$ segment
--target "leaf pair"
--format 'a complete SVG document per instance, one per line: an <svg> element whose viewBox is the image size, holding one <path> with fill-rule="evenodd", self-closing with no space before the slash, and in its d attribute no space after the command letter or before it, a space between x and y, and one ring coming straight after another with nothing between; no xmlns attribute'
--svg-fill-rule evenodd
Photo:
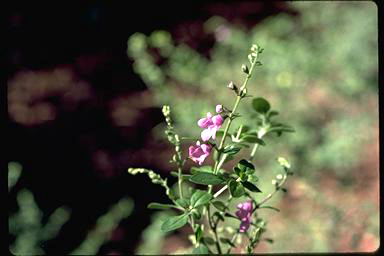
<svg viewBox="0 0 384 256"><path fill-rule="evenodd" d="M164 232L168 232L182 227L187 224L189 215L194 214L198 219L201 215L200 211L196 208L209 203L213 196L205 191L200 190L196 190L192 195L190 199L183 198L183 199L179 198L176 202L178 206L174 205L154 203L149 204L147 208L158 209L163 209L174 208L183 210L183 207L185 211L182 215L174 216L169 218L162 224L161 229Z"/></svg>

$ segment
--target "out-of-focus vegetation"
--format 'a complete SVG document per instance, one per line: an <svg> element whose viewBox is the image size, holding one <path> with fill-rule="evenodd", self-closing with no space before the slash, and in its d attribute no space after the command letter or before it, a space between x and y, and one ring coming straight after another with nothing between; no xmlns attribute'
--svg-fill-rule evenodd
<svg viewBox="0 0 384 256"><path fill-rule="evenodd" d="M44 245L58 235L63 225L69 220L71 211L66 207L61 207L55 210L48 218L48 220L43 222L43 213L39 208L36 203L32 192L27 189L23 188L17 192L18 211L9 215L9 232L14 237L14 241L9 247L11 252L16 255L40 255L45 254ZM69 254L82 255L93 255L97 254L101 246L110 240L113 232L121 220L129 216L133 209L133 203L131 199L127 198L122 198L103 215L98 218L94 228L88 234L84 241ZM22 166L16 162L10 162L8 165L8 186L9 192L15 186L22 172Z"/></svg>
<svg viewBox="0 0 384 256"><path fill-rule="evenodd" d="M148 86L155 97L155 105L169 104L172 108L178 132L184 136L199 136L196 121L217 104L232 107L233 101L232 94L226 87L229 81L240 82L239 70L251 45L256 42L265 49L261 61L264 65L255 72L256 79L248 85L248 93L254 96L262 96L272 103L276 111L284 110L281 118L295 127L296 133L288 136L282 145L272 136L265 138L266 143L272 143L272 147L260 148L255 161L261 179L260 188L264 193L273 189L269 181L275 177L274 164L275 151L290 159L296 174L288 186L288 194L272 199L271 204L279 204L281 212L277 214L269 214L268 233L276 242L259 246L258 251L282 252L371 251L379 246L378 162L378 57L377 8L373 2L295 2L290 5L300 13L296 16L281 14L269 17L249 30L245 28L232 25L222 17L212 17L204 23L205 34L214 36L215 42L207 57L185 44L177 44L167 31L155 31L149 35L137 33L129 37L127 53L134 61L134 69ZM254 123L250 104L242 104L239 110L243 123ZM163 126L153 132L159 136L163 131ZM139 252L146 251L141 246ZM230 167L231 161L225 166Z"/></svg>

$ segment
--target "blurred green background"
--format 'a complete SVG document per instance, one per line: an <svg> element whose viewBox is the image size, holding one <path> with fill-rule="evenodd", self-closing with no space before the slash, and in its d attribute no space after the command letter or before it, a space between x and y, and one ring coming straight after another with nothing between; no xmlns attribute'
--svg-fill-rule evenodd
<svg viewBox="0 0 384 256"><path fill-rule="evenodd" d="M208 52L202 53L183 42L176 42L168 31L156 30L149 34L136 33L128 39L127 53L134 61L134 69L148 86L155 105L170 104L179 134L199 138L199 131L195 122L209 111L214 113L214 106L219 103L231 109L234 103L234 96L226 87L230 80L239 85L242 81L241 64L247 63L247 54L252 43L257 43L265 49L260 58L263 66L257 68L248 86L248 94L264 97L271 102L272 108L280 112L280 119L296 128L296 133L283 135L280 139L270 135L265 139L267 146L260 149L255 160L260 176L261 191L272 191L271 181L277 173L274 160L278 154L289 159L296 174L288 182L288 194L273 199L273 204L281 208L280 213L266 215L269 222L267 235L275 239L274 244L261 244L256 252L343 252L376 250L379 245L379 183L378 74L378 43L377 6L372 2L291 2L290 7L298 11L298 15L283 13L269 17L253 27L247 27L241 24L234 24L219 16L210 17L203 24L204 33L212 35L215 40ZM238 110L243 116L235 121L232 131L241 123L252 125L254 121L249 100L245 100ZM153 129L154 137L162 137L163 123ZM158 229L152 229L143 239L152 241ZM235 161L231 161L223 166L230 170ZM148 253L162 252L148 246ZM147 249L140 247L139 252L144 253Z"/></svg>

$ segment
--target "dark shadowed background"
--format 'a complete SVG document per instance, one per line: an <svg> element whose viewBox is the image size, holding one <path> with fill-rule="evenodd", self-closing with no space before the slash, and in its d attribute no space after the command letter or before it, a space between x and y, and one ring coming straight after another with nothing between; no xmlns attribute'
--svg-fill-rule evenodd
<svg viewBox="0 0 384 256"><path fill-rule="evenodd" d="M224 89L229 80L240 81L240 65L245 62L250 45L255 41L265 48L260 75L253 78L256 89L251 94L269 98L273 108L281 112L282 118L296 128L296 133L279 139L271 138L257 163L261 169L270 169L273 152L278 151L292 160L296 175L288 183L288 195L277 198L274 202L282 211L272 216L269 224L275 244L260 245L259 252L373 251L379 244L378 140L377 9L374 3L351 2L339 3L314 2L194 1L185 2L139 1L131 5L97 1L86 1L77 3L57 2L41 5L35 3L11 4L5 17L9 41L6 54L6 66L9 126L8 145L7 149L13 169L21 170L19 179L9 192L10 248L15 253L74 253L82 245L81 254L169 253L190 246L185 233L164 237L155 229L158 217L145 207L150 202L167 202L163 189L153 184L145 176L129 176L126 171L128 167L144 167L154 170L173 181L169 174L173 167L168 162L173 153L163 134L164 123L160 105L170 104L174 113L175 125L184 136L198 136L199 129L189 129L197 120L219 103L230 106L235 99ZM30 215L37 230L48 222L55 210L63 206L67 211L57 219L65 219L53 235L29 244L28 224L19 224ZM98 228L100 217L108 213L114 204L125 210L113 212L105 218L107 229ZM36 204L22 215L23 199ZM87 241L99 241L86 246L82 243L91 234L95 234ZM265 189L274 175L265 174ZM246 122L252 121L248 109L244 106ZM149 241L157 244L159 248L152 248ZM20 196L25 190L32 193Z"/></svg>

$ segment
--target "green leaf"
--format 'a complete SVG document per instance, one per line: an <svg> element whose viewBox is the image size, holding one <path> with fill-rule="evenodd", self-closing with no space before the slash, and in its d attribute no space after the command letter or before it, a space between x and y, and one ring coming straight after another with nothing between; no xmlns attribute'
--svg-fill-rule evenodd
<svg viewBox="0 0 384 256"><path fill-rule="evenodd" d="M187 174L183 174L181 175L182 179L183 180L188 180L191 175ZM172 171L171 170L170 174L175 177L178 177L178 172Z"/></svg>
<svg viewBox="0 0 384 256"><path fill-rule="evenodd" d="M176 204L177 204L183 208L186 209L189 207L189 201L187 199L183 198L180 198L176 200Z"/></svg>
<svg viewBox="0 0 384 256"><path fill-rule="evenodd" d="M244 188L242 184L234 180L231 180L229 183L230 194L234 197L237 198L243 196L245 192Z"/></svg>
<svg viewBox="0 0 384 256"><path fill-rule="evenodd" d="M220 201L215 201L211 203L213 204L213 206L220 211L224 212L226 209L226 207L224 203Z"/></svg>
<svg viewBox="0 0 384 256"><path fill-rule="evenodd" d="M286 132L295 132L295 129L292 127L291 126L278 123L275 124L274 124L268 129L267 133L275 132L279 133Z"/></svg>
<svg viewBox="0 0 384 256"><path fill-rule="evenodd" d="M223 152L224 154L233 155L239 152L241 148L237 147L234 147L232 144L231 146L224 148Z"/></svg>
<svg viewBox="0 0 384 256"><path fill-rule="evenodd" d="M253 184L247 181L243 181L241 182L244 187L253 192L260 192L262 191Z"/></svg>
<svg viewBox="0 0 384 256"><path fill-rule="evenodd" d="M254 98L252 101L252 106L255 111L259 113L266 113L268 112L270 108L270 104L269 103L266 99L260 97L258 98Z"/></svg>
<svg viewBox="0 0 384 256"><path fill-rule="evenodd" d="M243 159L239 161L238 165L240 169L245 170L247 169L245 168L248 168L252 170L255 170L255 168L253 164L245 159Z"/></svg>
<svg viewBox="0 0 384 256"><path fill-rule="evenodd" d="M200 243L199 246L193 249L192 254L209 254L209 250L207 246L203 244Z"/></svg>
<svg viewBox="0 0 384 256"><path fill-rule="evenodd" d="M217 175L210 173L202 172L198 172L192 176L189 180L194 183L198 184L207 185L216 185L221 184L225 181L222 178Z"/></svg>
<svg viewBox="0 0 384 256"><path fill-rule="evenodd" d="M194 208L191 212L191 213L195 220L199 220L201 217L201 211L198 210L200 209Z"/></svg>
<svg viewBox="0 0 384 256"><path fill-rule="evenodd" d="M218 176L225 181L226 181L230 178L230 174L225 171L219 170L219 173L217 173Z"/></svg>
<svg viewBox="0 0 384 256"><path fill-rule="evenodd" d="M188 215L189 214L185 213L184 214L177 216L170 217L162 224L161 229L164 232L168 232L182 227L186 224L187 224L188 219Z"/></svg>
<svg viewBox="0 0 384 256"><path fill-rule="evenodd" d="M199 190L198 190L194 192L194 193L191 197L190 201L190 205L194 208L195 208L201 205L207 204L212 199L212 195L206 192L207 191Z"/></svg>
<svg viewBox="0 0 384 256"><path fill-rule="evenodd" d="M147 208L152 209L166 209L175 208L180 209L177 206L169 204L164 204L153 202L149 204L148 204Z"/></svg>
<svg viewBox="0 0 384 256"><path fill-rule="evenodd" d="M198 172L203 172L212 173L213 171L212 166L206 166L196 167L195 166L191 167L191 171L190 169L191 174L196 174Z"/></svg>
<svg viewBox="0 0 384 256"><path fill-rule="evenodd" d="M239 167L235 167L233 168L235 173L236 173L237 176L241 177L243 172Z"/></svg>
<svg viewBox="0 0 384 256"><path fill-rule="evenodd" d="M240 139L242 140L240 141L244 141L250 143L255 143L265 146L266 144L263 140L254 135L246 135Z"/></svg>
<svg viewBox="0 0 384 256"><path fill-rule="evenodd" d="M275 111L270 111L270 113L269 111L267 115L268 117L269 118L270 118L279 114L279 112Z"/></svg>
<svg viewBox="0 0 384 256"><path fill-rule="evenodd" d="M210 245L212 245L216 242L213 240L214 239L208 236L204 236L206 237L203 237L204 242Z"/></svg>
<svg viewBox="0 0 384 256"><path fill-rule="evenodd" d="M226 238L220 238L220 240L222 243L226 243L226 244L230 245L230 246L235 248L236 246L232 243L230 239Z"/></svg>
<svg viewBox="0 0 384 256"><path fill-rule="evenodd" d="M202 238L203 234L203 229L202 231L201 225L198 225L198 228L196 229L195 236L196 242L199 243L201 238Z"/></svg>
<svg viewBox="0 0 384 256"><path fill-rule="evenodd" d="M234 156L232 155L227 155L226 159L225 159L224 163L228 162L234 159Z"/></svg>

